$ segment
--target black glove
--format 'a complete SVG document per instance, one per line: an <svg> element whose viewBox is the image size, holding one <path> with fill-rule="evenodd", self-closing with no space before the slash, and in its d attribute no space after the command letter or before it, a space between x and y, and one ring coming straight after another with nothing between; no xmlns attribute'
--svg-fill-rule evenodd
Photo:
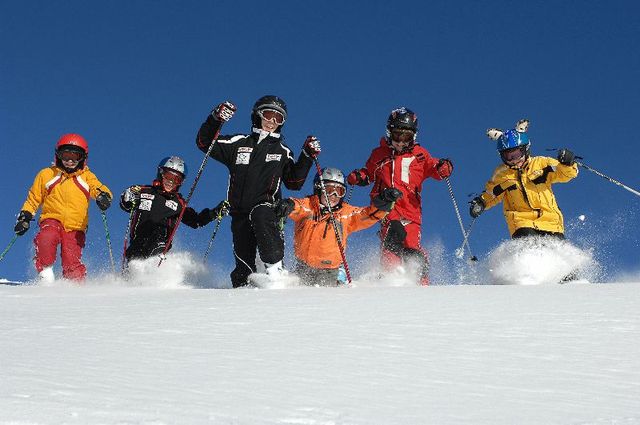
<svg viewBox="0 0 640 425"><path fill-rule="evenodd" d="M450 159L446 158L442 158L444 159L440 159L436 165L436 169L439 175L443 178L448 178L452 173L453 169L453 165Z"/></svg>
<svg viewBox="0 0 640 425"><path fill-rule="evenodd" d="M308 136L305 141L303 145L303 153L308 157L314 159L318 157L321 151L320 141L314 136Z"/></svg>
<svg viewBox="0 0 640 425"><path fill-rule="evenodd" d="M33 218L32 213L23 210L19 213L14 229L15 233L20 236L24 235L30 228L30 222Z"/></svg>
<svg viewBox="0 0 640 425"><path fill-rule="evenodd" d="M95 200L98 207L103 211L107 210L110 207L111 203L111 196L106 192L100 192L100 193L96 198Z"/></svg>
<svg viewBox="0 0 640 425"><path fill-rule="evenodd" d="M276 202L274 206L274 210L277 217L282 218L288 217L290 213L294 210L295 204L293 200L289 198L284 198L286 199L281 199Z"/></svg>
<svg viewBox="0 0 640 425"><path fill-rule="evenodd" d="M388 212L392 210L394 204L398 199L402 198L403 194L399 189L395 188L386 188L376 196L372 201L373 205L379 210Z"/></svg>
<svg viewBox="0 0 640 425"><path fill-rule="evenodd" d="M235 105L229 101L227 101L220 104L214 108L211 114L215 119L221 122L226 122L230 120L233 116L237 109Z"/></svg>
<svg viewBox="0 0 640 425"><path fill-rule="evenodd" d="M476 218L481 215L485 208L485 204L483 200L480 196L478 196L473 199L470 203L470 214L472 218Z"/></svg>
<svg viewBox="0 0 640 425"><path fill-rule="evenodd" d="M560 163L564 165L569 166L573 165L575 161L575 154L571 151L567 149L563 148L558 151L558 155L557 158Z"/></svg>
<svg viewBox="0 0 640 425"><path fill-rule="evenodd" d="M229 214L230 205L228 201L227 200L223 200L214 208L210 210L209 211L209 215L212 221L213 220L218 219L218 217L223 217Z"/></svg>
<svg viewBox="0 0 640 425"><path fill-rule="evenodd" d="M352 185L365 186L369 185L369 179L366 173L365 169L356 169L347 176L347 180L348 184Z"/></svg>

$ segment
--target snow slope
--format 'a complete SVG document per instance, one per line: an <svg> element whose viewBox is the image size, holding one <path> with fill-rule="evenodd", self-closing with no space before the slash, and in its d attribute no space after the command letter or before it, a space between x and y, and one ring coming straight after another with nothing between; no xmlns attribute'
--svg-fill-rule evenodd
<svg viewBox="0 0 640 425"><path fill-rule="evenodd" d="M11 287L0 284L0 425L66 424L476 424L640 424L640 293L638 284L553 284L530 286L473 285L406 287L303 288L276 290L222 290L155 287L128 287L119 282L101 281L78 287L68 285Z"/></svg>

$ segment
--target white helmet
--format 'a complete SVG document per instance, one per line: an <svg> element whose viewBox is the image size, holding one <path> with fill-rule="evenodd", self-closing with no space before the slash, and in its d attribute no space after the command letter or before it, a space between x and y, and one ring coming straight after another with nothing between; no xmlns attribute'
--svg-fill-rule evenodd
<svg viewBox="0 0 640 425"><path fill-rule="evenodd" d="M183 178L186 178L188 171L187 167L184 161L180 157L176 156L171 156L162 159L158 165L158 170L157 177L160 181L161 177L162 169L169 169L177 172L182 174Z"/></svg>

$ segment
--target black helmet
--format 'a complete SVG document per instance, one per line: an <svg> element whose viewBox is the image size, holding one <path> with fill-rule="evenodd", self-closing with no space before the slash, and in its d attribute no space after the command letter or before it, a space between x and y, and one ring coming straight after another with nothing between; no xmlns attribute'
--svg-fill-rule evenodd
<svg viewBox="0 0 640 425"><path fill-rule="evenodd" d="M286 121L287 117L287 108L284 100L277 96L271 95L266 95L257 100L254 105L252 109L252 113L251 117L252 121L252 125L257 128L261 128L261 118L258 113L260 111L264 109L270 109L275 110L281 113ZM281 124L277 129L278 133L281 130L282 126Z"/></svg>
<svg viewBox="0 0 640 425"><path fill-rule="evenodd" d="M418 129L418 122L417 115L409 109L405 107L401 107L391 111L387 121L386 132L386 140L388 145L391 145L391 132L396 129L409 130L413 132L413 140L404 150L411 150L417 137Z"/></svg>
<svg viewBox="0 0 640 425"><path fill-rule="evenodd" d="M401 107L393 110L390 114L387 121L387 131L389 132L394 129L408 129L414 131L416 134L418 131L418 121L417 116L414 112L409 109L405 107Z"/></svg>

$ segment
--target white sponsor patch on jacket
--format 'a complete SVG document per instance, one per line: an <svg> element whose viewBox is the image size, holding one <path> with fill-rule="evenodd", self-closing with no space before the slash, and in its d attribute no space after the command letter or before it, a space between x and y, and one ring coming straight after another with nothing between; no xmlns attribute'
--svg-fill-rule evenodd
<svg viewBox="0 0 640 425"><path fill-rule="evenodd" d="M147 199L152 200L156 197L155 196L154 194L141 193L140 196L143 199Z"/></svg>
<svg viewBox="0 0 640 425"><path fill-rule="evenodd" d="M253 148L251 147L238 147L238 152L245 153L251 153L253 150Z"/></svg>
<svg viewBox="0 0 640 425"><path fill-rule="evenodd" d="M165 205L167 207L175 211L177 211L178 203L172 200L166 200Z"/></svg>
<svg viewBox="0 0 640 425"><path fill-rule="evenodd" d="M250 160L250 153L238 152L237 154L236 161L236 165L240 164L241 165L248 165Z"/></svg>
<svg viewBox="0 0 640 425"><path fill-rule="evenodd" d="M267 162L274 161L280 161L282 156L282 154L267 154L266 157L265 161Z"/></svg>
<svg viewBox="0 0 640 425"><path fill-rule="evenodd" d="M152 201L148 199L141 199L138 209L146 211L150 211L152 207Z"/></svg>

